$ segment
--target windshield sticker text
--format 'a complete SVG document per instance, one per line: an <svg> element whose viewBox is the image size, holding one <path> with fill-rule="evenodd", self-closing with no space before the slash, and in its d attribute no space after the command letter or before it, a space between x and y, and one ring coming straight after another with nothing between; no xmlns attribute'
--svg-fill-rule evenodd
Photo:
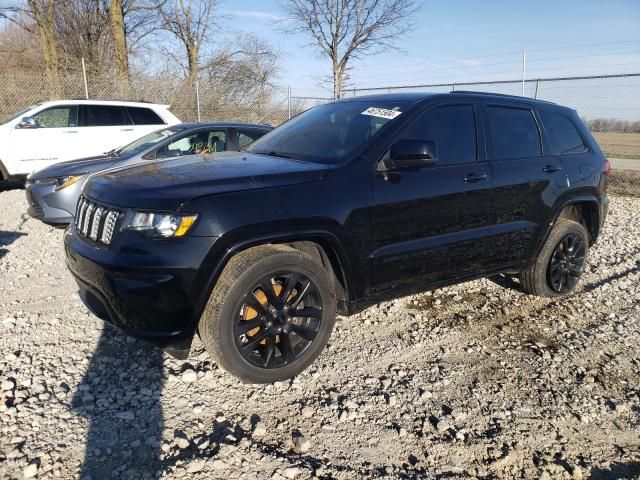
<svg viewBox="0 0 640 480"><path fill-rule="evenodd" d="M369 107L364 111L360 113L363 115L373 116L387 119L394 119L402 113L399 111L393 110L375 107Z"/></svg>

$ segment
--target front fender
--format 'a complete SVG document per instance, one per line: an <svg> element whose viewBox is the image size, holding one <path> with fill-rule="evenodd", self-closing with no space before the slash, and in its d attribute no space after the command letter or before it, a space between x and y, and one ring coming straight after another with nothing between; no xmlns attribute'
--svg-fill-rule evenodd
<svg viewBox="0 0 640 480"><path fill-rule="evenodd" d="M217 238L209 253L205 259L193 283L201 286L201 293L194 309L193 328L195 329L213 289L222 272L232 257L244 250L261 245L276 244L288 244L301 241L312 242L320 246L329 258L332 264L336 263L339 270L335 273L343 278L347 302L351 300L353 295L354 276L349 258L338 235L334 232L327 229L302 229L285 232L281 231L251 236L239 236L237 232L232 232Z"/></svg>

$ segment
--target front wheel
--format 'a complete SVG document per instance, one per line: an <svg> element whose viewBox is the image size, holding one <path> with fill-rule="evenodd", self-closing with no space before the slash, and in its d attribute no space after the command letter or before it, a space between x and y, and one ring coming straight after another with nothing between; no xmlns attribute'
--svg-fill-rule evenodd
<svg viewBox="0 0 640 480"><path fill-rule="evenodd" d="M519 274L519 279L523 290L528 293L540 296L551 297L566 295L574 290L584 270L589 244L589 236L584 226L578 222L561 217L555 224L538 256L533 263Z"/></svg>
<svg viewBox="0 0 640 480"><path fill-rule="evenodd" d="M208 351L224 369L245 381L253 383L266 383L283 380L296 375L309 366L318 356L328 341L335 321L336 311L336 298L330 277L324 268L306 253L284 246L266 246L240 253L230 261L219 278L199 323L200 336Z"/></svg>

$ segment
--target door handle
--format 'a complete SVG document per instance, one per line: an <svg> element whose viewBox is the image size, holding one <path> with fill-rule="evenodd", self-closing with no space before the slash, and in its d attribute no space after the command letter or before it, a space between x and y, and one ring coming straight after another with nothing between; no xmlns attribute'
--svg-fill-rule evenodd
<svg viewBox="0 0 640 480"><path fill-rule="evenodd" d="M76 130L70 130L62 132L65 133L70 134L74 133L78 133L78 131Z"/></svg>
<svg viewBox="0 0 640 480"><path fill-rule="evenodd" d="M127 128L119 130L122 132L126 132L133 131L133 128Z"/></svg>
<svg viewBox="0 0 640 480"><path fill-rule="evenodd" d="M543 169L544 172L547 173L553 173L561 170L561 166L555 165L546 165Z"/></svg>
<svg viewBox="0 0 640 480"><path fill-rule="evenodd" d="M464 181L468 183L474 183L480 181L487 180L489 175L485 174L471 173L464 177Z"/></svg>

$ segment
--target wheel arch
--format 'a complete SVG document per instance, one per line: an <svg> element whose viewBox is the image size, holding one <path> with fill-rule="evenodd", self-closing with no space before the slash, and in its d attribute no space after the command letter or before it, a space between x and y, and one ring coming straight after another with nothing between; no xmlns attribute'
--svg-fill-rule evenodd
<svg viewBox="0 0 640 480"><path fill-rule="evenodd" d="M9 180L9 175L8 171L5 166L1 158L0 160L0 181Z"/></svg>
<svg viewBox="0 0 640 480"><path fill-rule="evenodd" d="M590 245L593 245L599 236L601 224L601 219L600 204L595 196L588 195L584 195L569 199L562 203L560 208L556 209L556 214L548 231L553 227L559 218L567 218L576 221L584 226L589 234Z"/></svg>
<svg viewBox="0 0 640 480"><path fill-rule="evenodd" d="M195 328L217 281L227 264L234 256L254 248L259 248L272 245L284 245L305 252L314 258L330 275L333 281L337 299L339 313L346 314L353 289L350 266L347 256L338 238L333 233L325 231L307 231L285 234L277 234L244 239L225 246L224 252L208 269L204 287L194 310L193 324Z"/></svg>

